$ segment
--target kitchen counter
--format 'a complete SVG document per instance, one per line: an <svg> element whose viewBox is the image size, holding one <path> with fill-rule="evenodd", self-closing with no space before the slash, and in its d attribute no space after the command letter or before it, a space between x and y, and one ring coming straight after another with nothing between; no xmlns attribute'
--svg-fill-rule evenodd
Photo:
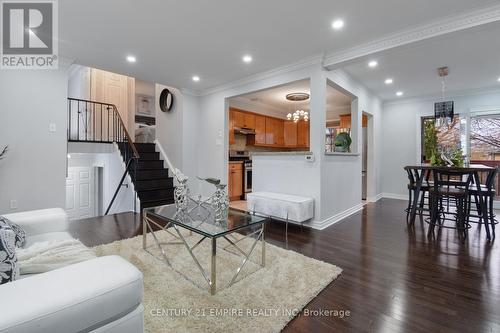
<svg viewBox="0 0 500 333"><path fill-rule="evenodd" d="M313 153L309 151L289 151L285 152L253 152L252 151L251 156L298 156L296 155L301 156L312 155Z"/></svg>
<svg viewBox="0 0 500 333"><path fill-rule="evenodd" d="M244 161L229 161L229 164L240 164L244 163Z"/></svg>

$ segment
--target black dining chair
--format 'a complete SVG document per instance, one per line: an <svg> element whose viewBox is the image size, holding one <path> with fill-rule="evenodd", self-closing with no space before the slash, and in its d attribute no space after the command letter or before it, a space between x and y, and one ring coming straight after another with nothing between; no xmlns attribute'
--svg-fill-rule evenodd
<svg viewBox="0 0 500 333"><path fill-rule="evenodd" d="M473 172L464 170L443 167L439 168L433 169L433 185L430 189L430 204L431 210L430 219L425 220L429 222L429 236L433 234L435 227L441 228L456 229L465 241L467 236L467 232L470 227L469 218L469 192L474 176ZM443 208L450 207L449 202L455 202L455 212ZM448 215L454 216L454 219L449 218ZM445 222L452 221L451 225Z"/></svg>
<svg viewBox="0 0 500 333"><path fill-rule="evenodd" d="M488 228L488 223L491 228L492 234L491 232L492 239L495 239L495 225L499 223L495 219L494 209L493 205L496 194L495 186L495 181L499 171L499 168L495 168L488 171L485 183L480 185L480 192L477 188L477 184L473 184L469 190L469 212L471 209L471 203L473 198L476 204L477 216L480 223L484 223L486 228ZM475 221L470 221L473 223Z"/></svg>
<svg viewBox="0 0 500 333"><path fill-rule="evenodd" d="M429 181L430 173L426 170L418 168L408 166L404 168L407 173L409 183L407 184L408 192L408 205L406 209L405 208L407 222L409 222L410 215L413 207L414 196L420 195L419 202L418 206L415 213L421 216L425 213L429 211L429 207L425 208L425 200L426 196L429 192L430 187L432 186L432 182ZM423 177L421 186L420 193L417 193L417 184L421 177Z"/></svg>

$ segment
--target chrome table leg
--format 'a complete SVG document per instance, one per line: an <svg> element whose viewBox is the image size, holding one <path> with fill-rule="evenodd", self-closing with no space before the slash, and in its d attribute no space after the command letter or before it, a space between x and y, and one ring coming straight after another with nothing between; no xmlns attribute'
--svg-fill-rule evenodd
<svg viewBox="0 0 500 333"><path fill-rule="evenodd" d="M262 247L262 267L265 267L265 258L266 254L265 247L266 243L265 238L265 223L263 223L262 226L262 233L261 237Z"/></svg>
<svg viewBox="0 0 500 333"><path fill-rule="evenodd" d="M216 237L212 238L211 261L211 269L210 288L210 292L213 296L216 292L216 250L217 246L216 245L216 239L217 241Z"/></svg>

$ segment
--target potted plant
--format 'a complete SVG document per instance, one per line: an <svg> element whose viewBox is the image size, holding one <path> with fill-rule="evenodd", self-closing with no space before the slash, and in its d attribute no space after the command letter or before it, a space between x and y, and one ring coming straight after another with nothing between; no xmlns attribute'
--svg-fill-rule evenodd
<svg viewBox="0 0 500 333"><path fill-rule="evenodd" d="M348 132L342 132L337 135L334 142L334 148L335 152L349 152L350 150L350 146L352 142L352 140Z"/></svg>

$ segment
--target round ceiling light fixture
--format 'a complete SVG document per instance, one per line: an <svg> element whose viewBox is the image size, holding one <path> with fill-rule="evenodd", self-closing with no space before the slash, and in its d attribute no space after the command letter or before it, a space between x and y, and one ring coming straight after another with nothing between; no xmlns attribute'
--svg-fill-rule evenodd
<svg viewBox="0 0 500 333"><path fill-rule="evenodd" d="M294 93L290 93L286 95L286 99L290 101L304 101L309 99L310 95L307 93L300 92L296 92Z"/></svg>
<svg viewBox="0 0 500 333"><path fill-rule="evenodd" d="M247 63L251 63L253 59L252 56L248 55L244 55L242 58L243 62Z"/></svg>
<svg viewBox="0 0 500 333"><path fill-rule="evenodd" d="M370 68L374 68L378 66L378 62L374 60L370 60L372 61L369 61L368 65Z"/></svg>
<svg viewBox="0 0 500 333"><path fill-rule="evenodd" d="M388 85L392 84L393 83L393 79L392 78L388 78L385 80L385 84Z"/></svg>
<svg viewBox="0 0 500 333"><path fill-rule="evenodd" d="M332 22L332 28L335 30L339 30L343 28L344 26L344 21L342 19L338 19Z"/></svg>

